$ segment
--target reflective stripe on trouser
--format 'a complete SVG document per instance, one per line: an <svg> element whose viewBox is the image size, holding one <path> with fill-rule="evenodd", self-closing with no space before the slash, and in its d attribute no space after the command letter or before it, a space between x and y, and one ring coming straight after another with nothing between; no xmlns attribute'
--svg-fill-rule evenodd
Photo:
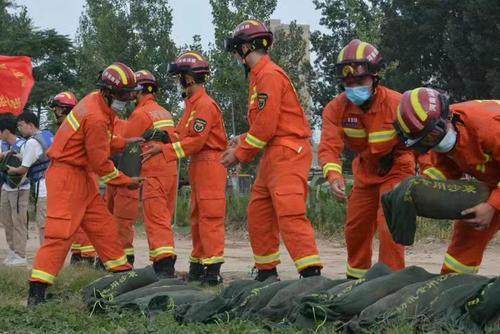
<svg viewBox="0 0 500 334"><path fill-rule="evenodd" d="M71 247L71 252L74 253L78 253L85 257L95 257L96 255L95 249L91 243L88 237L81 227L79 227L73 237L73 243ZM83 249L86 251L82 252L82 250Z"/></svg>
<svg viewBox="0 0 500 334"><path fill-rule="evenodd" d="M441 271L442 274L457 272L458 273L474 273L478 272L483 256L485 250L488 244L500 228L500 214L496 213L487 229L482 231L475 230L474 228L466 223L459 222L455 222L453 232L452 240L448 248Z"/></svg>
<svg viewBox="0 0 500 334"><path fill-rule="evenodd" d="M363 271L371 268L372 254L372 244L375 233L378 229L379 245L379 261L385 264L394 270L398 270L403 269L405 265L404 256L404 247L395 243L388 229L383 210L380 204L380 200L381 194L392 189L394 185L401 181L404 178L393 178L378 186L362 187L354 186L348 200L346 217L345 234L348 257L348 268L352 269L353 277L362 276Z"/></svg>
<svg viewBox="0 0 500 334"><path fill-rule="evenodd" d="M150 252L150 261L157 261L167 257L175 256L174 243L174 237L171 222L172 222L175 198L177 191L177 178L175 174L163 177L148 177L143 184L143 205L144 223L147 235Z"/></svg>
<svg viewBox="0 0 500 334"><path fill-rule="evenodd" d="M359 269L350 267L347 263L346 268L346 274L351 277L358 278L362 278L368 271L368 269Z"/></svg>
<svg viewBox="0 0 500 334"><path fill-rule="evenodd" d="M47 217L44 242L36 254L33 266L34 271L31 280L45 282L51 284L61 269L63 265L77 229L81 226L90 239L103 263L112 261L113 265L108 266L111 271L120 271L132 269L126 262L122 265L118 265L119 260L125 255L123 249L118 241L118 233L115 221L106 208L102 198L99 194L94 180L85 170L69 166L53 165L47 171L46 177L48 197L47 206ZM39 274L44 273L52 276L44 276Z"/></svg>
<svg viewBox="0 0 500 334"><path fill-rule="evenodd" d="M227 170L219 161L221 153L214 152L213 154L203 154L203 159L198 159L195 155L189 165L189 177L192 186L191 193L191 214L190 212L192 242L193 248L191 254L191 258L198 259L200 264L207 265L224 262L224 247L225 229L224 224L226 208L225 192L227 175Z"/></svg>
<svg viewBox="0 0 500 334"><path fill-rule="evenodd" d="M280 234L291 257L299 262L297 266L299 271L310 266L322 266L318 259L314 260L318 255L318 251L314 237L314 230L306 215L307 177L312 158L311 148L308 143L301 143L303 149L299 152L284 146L270 146L266 148L264 155L260 162L259 172L253 186L248 211L248 231L255 259L257 269L273 269L279 262L279 240Z"/></svg>
<svg viewBox="0 0 500 334"><path fill-rule="evenodd" d="M106 191L105 198L108 209L113 215L118 224L119 237L123 247L127 255L134 255L133 247L133 243L135 232L134 226L138 216L139 206L139 190L131 190L125 187L106 186Z"/></svg>

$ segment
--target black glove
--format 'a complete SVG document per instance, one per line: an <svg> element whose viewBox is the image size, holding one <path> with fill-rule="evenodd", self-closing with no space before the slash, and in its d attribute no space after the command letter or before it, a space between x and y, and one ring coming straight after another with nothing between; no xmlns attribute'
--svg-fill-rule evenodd
<svg viewBox="0 0 500 334"><path fill-rule="evenodd" d="M170 143L171 141L168 132L162 130L154 129L150 129L145 132L142 137L144 138L146 142L153 141L161 142L165 144Z"/></svg>

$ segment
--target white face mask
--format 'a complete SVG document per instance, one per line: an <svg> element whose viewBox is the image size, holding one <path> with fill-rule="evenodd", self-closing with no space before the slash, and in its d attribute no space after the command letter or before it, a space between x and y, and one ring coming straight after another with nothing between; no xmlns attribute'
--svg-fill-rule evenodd
<svg viewBox="0 0 500 334"><path fill-rule="evenodd" d="M457 138L457 134L455 130L451 128L448 130L446 134L439 144L432 148L433 151L440 153L447 153L451 151L454 147L456 143Z"/></svg>
<svg viewBox="0 0 500 334"><path fill-rule="evenodd" d="M127 101L123 101L115 99L113 99L110 107L117 112L123 112L125 109L127 105Z"/></svg>

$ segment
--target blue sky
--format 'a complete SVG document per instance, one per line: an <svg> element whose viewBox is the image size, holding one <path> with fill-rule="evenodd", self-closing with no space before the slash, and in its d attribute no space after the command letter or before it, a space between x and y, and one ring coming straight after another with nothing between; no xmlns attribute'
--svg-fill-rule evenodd
<svg viewBox="0 0 500 334"><path fill-rule="evenodd" d="M209 42L213 42L214 36L214 31L212 23L211 8L208 0L169 0L173 10L173 38L178 46L192 41L192 36L197 34L201 36L203 45L207 46ZM78 27L79 19L85 0L17 0L16 2L27 7L29 14L33 20L35 25L41 28L53 28L60 33L65 34L73 38L75 35ZM324 29L318 24L321 16L319 11L316 11L312 0L278 0L278 5L272 17L274 19L279 19L283 22L287 23L294 20L301 24L310 24L311 31Z"/></svg>

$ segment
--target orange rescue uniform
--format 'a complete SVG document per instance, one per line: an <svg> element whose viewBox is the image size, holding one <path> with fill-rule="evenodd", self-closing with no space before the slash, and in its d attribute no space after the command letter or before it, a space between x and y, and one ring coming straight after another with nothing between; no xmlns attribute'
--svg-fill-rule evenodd
<svg viewBox="0 0 500 334"><path fill-rule="evenodd" d="M361 278L371 266L373 237L377 229L380 241L379 250L379 260L395 270L404 269L404 247L394 242L388 229L380 202L381 195L390 190L398 183L404 179L415 174L415 158L412 152L405 149L399 141L392 124L396 117L396 111L402 95L379 84L376 89L369 109L365 111L349 101L345 93L340 94L327 105L323 112L322 134L319 149L319 159L322 165L324 176L331 182L342 177L342 163L341 156L345 145L358 154L353 162L354 185L348 200L345 233L348 255L348 260L346 272L349 277ZM381 158L391 154L393 157L392 166L387 174L383 175L378 171Z"/></svg>
<svg viewBox="0 0 500 334"><path fill-rule="evenodd" d="M241 137L241 142L234 153L240 162L250 162L261 149L265 149L252 190L248 211L248 229L256 267L263 270L275 268L280 262L279 243L280 233L298 271L314 266L322 267L314 236L314 230L306 215L307 180L312 160L312 147L310 141L311 131L307 118L300 104L298 96L287 74L266 55L259 62L250 72L250 82L248 121L251 129Z"/></svg>
<svg viewBox="0 0 500 334"><path fill-rule="evenodd" d="M113 215L118 224L119 237L125 252L129 256L134 255L133 241L135 232L134 227L138 214L140 189L129 189L126 187L113 186L108 184L106 188L105 199L108 209ZM111 150L122 151L125 146L125 129L128 122L117 117L116 116L114 123L113 136Z"/></svg>
<svg viewBox="0 0 500 334"><path fill-rule="evenodd" d="M467 174L488 184L492 190L491 194L487 202L497 210L489 227L482 231L475 230L471 225L459 221L455 222L452 241L447 251L441 272L444 274L453 272L470 274L478 272L486 246L500 228L500 100L475 100L451 105L450 109L456 119L455 126L458 132L457 143L452 151L447 154L432 152L431 158L433 166L425 169L422 173L434 179L458 179Z"/></svg>
<svg viewBox="0 0 500 334"><path fill-rule="evenodd" d="M150 252L149 254L150 260L155 262L168 257L175 257L174 238L171 222L175 208L175 200L177 192L177 161L168 161L161 155L156 155L144 162L141 171L141 176L145 178L142 190L142 199L144 219ZM172 138L174 131L174 122L170 113L158 104L152 94L147 94L140 99L136 108L127 122L125 137L140 137L149 129L156 129L168 132Z"/></svg>
<svg viewBox="0 0 500 334"><path fill-rule="evenodd" d="M68 115L56 134L53 144L47 153L52 161L46 175L48 195L45 240L36 255L30 280L52 284L63 265L75 233L80 226L87 234L107 269L111 271L121 271L131 269L118 239L117 224L106 208L103 200L99 193L93 174L88 169L96 173L104 183L125 186L131 183L130 178L120 173L109 159L110 153L110 141L115 114L98 91L85 96Z"/></svg>
<svg viewBox="0 0 500 334"><path fill-rule="evenodd" d="M224 262L224 224L226 205L225 194L227 171L220 161L223 152L227 146L227 139L222 112L217 104L206 92L204 88L200 88L190 97L185 102L185 109L183 116L176 129L179 141L164 146L163 155L168 162L190 156L189 177L191 188L191 200L190 211L193 248L189 262L207 265Z"/></svg>
<svg viewBox="0 0 500 334"><path fill-rule="evenodd" d="M71 254L78 254L82 257L87 258L94 258L97 254L94 247L91 242L84 230L80 226L77 230L73 237L73 242L71 245Z"/></svg>

